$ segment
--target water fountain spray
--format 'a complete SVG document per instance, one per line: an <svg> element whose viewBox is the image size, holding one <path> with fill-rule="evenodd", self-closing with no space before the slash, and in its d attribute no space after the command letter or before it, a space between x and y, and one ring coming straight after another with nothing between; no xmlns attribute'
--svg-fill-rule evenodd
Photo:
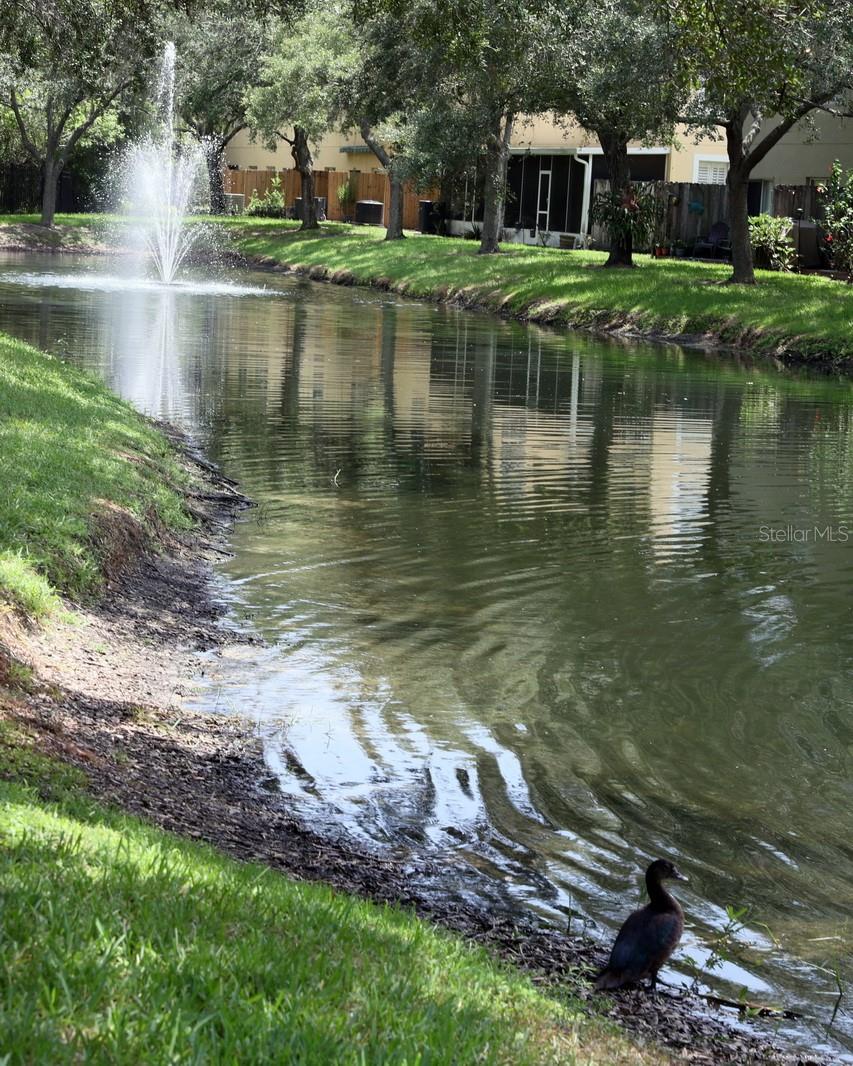
<svg viewBox="0 0 853 1066"><path fill-rule="evenodd" d="M194 191L204 172L204 155L202 147L195 142L183 142L177 136L175 118L176 47L172 41L165 45L156 92L158 118L155 132L131 147L126 154L124 191L128 209L147 256L162 283L171 283L194 241L194 231L185 224Z"/></svg>

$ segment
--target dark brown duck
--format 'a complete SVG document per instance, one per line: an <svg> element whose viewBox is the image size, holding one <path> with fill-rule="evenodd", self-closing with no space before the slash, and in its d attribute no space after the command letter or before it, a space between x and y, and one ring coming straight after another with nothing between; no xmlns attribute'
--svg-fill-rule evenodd
<svg viewBox="0 0 853 1066"><path fill-rule="evenodd" d="M648 976L655 983L658 971L672 953L681 938L684 922L682 909L677 901L662 885L664 879L687 881L672 862L658 858L649 866L644 877L650 901L646 906L632 913L622 925L612 949L608 965L597 978L595 986L597 990L614 990L630 984L636 984Z"/></svg>

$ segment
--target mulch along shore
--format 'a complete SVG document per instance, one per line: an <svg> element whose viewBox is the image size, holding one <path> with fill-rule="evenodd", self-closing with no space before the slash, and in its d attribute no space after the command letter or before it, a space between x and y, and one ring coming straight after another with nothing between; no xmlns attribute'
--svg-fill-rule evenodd
<svg viewBox="0 0 853 1066"><path fill-rule="evenodd" d="M617 993L604 1002L582 978L604 965L603 947L587 939L570 936L491 897L487 904L462 895L448 865L410 853L372 851L340 834L309 827L293 814L266 765L252 725L235 717L191 712L180 707L191 677L199 672L199 652L254 638L225 625L210 564L225 551L227 528L249 501L175 432L171 432L188 463L204 476L204 487L187 499L200 524L192 536L170 537L166 551L146 550L111 580L99 606L78 613L76 625L52 624L45 632L4 625L0 647L34 668L34 681L22 691L0 696L0 712L20 723L43 750L85 770L93 795L181 836L208 842L237 859L262 863L295 878L321 882L378 902L404 905L426 919L482 945L545 984L564 981L590 1001L590 1009L611 1018L643 1042L666 1046L681 1061L708 1066L719 1063L823 1064L827 1060L777 1048L758 1028L738 1027L700 998L673 991Z"/></svg>

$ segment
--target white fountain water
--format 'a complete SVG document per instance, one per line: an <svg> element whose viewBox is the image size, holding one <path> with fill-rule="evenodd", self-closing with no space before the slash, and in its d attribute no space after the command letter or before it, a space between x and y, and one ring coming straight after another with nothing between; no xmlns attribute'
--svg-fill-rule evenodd
<svg viewBox="0 0 853 1066"><path fill-rule="evenodd" d="M203 149L199 143L177 137L175 117L176 49L173 42L165 45L156 92L158 118L156 131L128 149L122 164L124 204L136 241L161 281L170 285L175 279L178 269L192 247L196 234L194 228L186 226L186 217L196 194L201 195L202 183L206 178Z"/></svg>

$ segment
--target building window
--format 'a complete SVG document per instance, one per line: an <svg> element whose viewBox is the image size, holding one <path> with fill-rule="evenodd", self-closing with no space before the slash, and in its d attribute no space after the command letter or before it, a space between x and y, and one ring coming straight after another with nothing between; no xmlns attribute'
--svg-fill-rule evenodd
<svg viewBox="0 0 853 1066"><path fill-rule="evenodd" d="M696 157L694 163L694 182L704 184L725 184L729 168L727 157L718 156Z"/></svg>

